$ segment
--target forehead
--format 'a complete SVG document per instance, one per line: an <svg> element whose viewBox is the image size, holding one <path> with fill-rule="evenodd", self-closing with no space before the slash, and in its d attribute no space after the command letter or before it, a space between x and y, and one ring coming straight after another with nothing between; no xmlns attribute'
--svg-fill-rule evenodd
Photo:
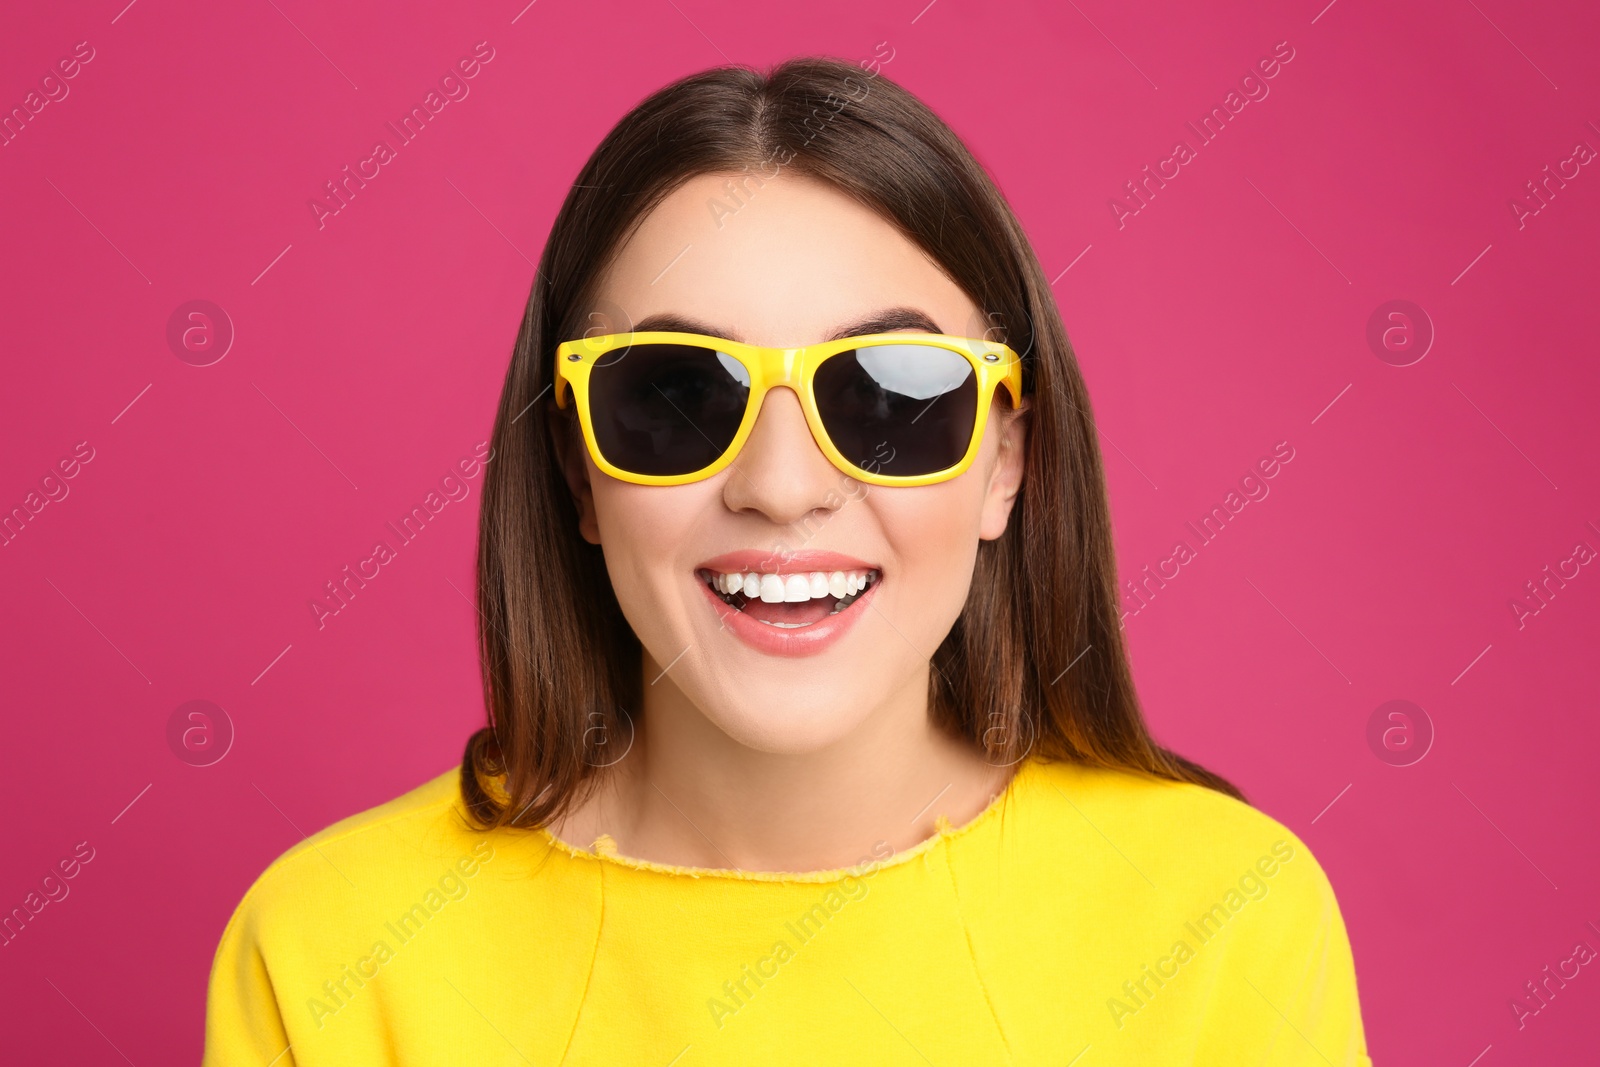
<svg viewBox="0 0 1600 1067"><path fill-rule="evenodd" d="M924 310L945 334L982 337L986 324L973 301L916 245L875 212L825 182L788 174L760 183L753 175L700 175L681 186L649 213L615 258L602 280L595 309L612 322L593 321L604 329L621 331L654 314L677 314L716 326L720 335L759 344L786 346L813 343L832 336L841 324L857 321L887 307Z"/></svg>

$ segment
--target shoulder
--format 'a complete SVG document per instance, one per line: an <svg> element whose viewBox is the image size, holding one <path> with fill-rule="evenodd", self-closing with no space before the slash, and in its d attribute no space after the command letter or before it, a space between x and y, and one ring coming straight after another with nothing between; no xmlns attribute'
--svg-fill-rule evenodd
<svg viewBox="0 0 1600 1067"><path fill-rule="evenodd" d="M251 885L238 904L223 936L246 934L254 941L270 941L285 927L303 927L308 915L327 923L348 910L361 910L388 886L432 880L461 861L464 869L484 852L483 838L468 825L458 790L459 767L453 767L393 799L345 818L298 842L271 861Z"/></svg>
<svg viewBox="0 0 1600 1067"><path fill-rule="evenodd" d="M1283 823L1241 800L1197 784L1165 780L1128 771L1072 763L1036 761L1030 765L1026 793L1040 832L1066 843L1099 842L1101 855L1120 860L1164 895L1202 905L1215 898L1258 900L1270 894L1278 898L1270 912L1290 924L1336 907L1329 878L1308 846Z"/></svg>
<svg viewBox="0 0 1600 1067"><path fill-rule="evenodd" d="M1368 1064L1352 953L1341 912L1327 875L1309 847L1279 820L1239 800L1199 785L1068 763L1035 763L1020 792L1017 823L1028 844L1008 851L1024 869L1022 883L1051 903L1033 913L1059 934L1054 944L1067 956L1105 962L1113 992L1106 1006L1116 1035L1149 1033L1123 1024L1132 1016L1163 1017L1195 1034L1196 1062L1244 1062L1244 1049L1267 1051L1285 1020L1320 1053L1330 1063Z"/></svg>
<svg viewBox="0 0 1600 1067"><path fill-rule="evenodd" d="M389 930L394 923L415 927L464 894L494 853L485 835L472 831L457 793L458 768L452 768L394 799L334 823L275 857L255 879L235 908L218 941L208 981L205 1064L273 1061L307 1032L319 1032L326 1015L343 1009L339 983L360 982L358 972L369 977L399 939Z"/></svg>

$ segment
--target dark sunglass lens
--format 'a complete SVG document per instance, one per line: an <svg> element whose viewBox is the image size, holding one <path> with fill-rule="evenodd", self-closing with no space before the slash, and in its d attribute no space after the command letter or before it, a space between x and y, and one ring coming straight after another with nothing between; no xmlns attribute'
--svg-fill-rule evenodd
<svg viewBox="0 0 1600 1067"><path fill-rule="evenodd" d="M818 411L830 438L847 460L868 471L891 476L920 476L944 470L961 461L972 439L977 409L977 377L971 365L961 354L931 345L895 344L864 347L832 356L818 367L813 384Z"/></svg>
<svg viewBox="0 0 1600 1067"><path fill-rule="evenodd" d="M608 352L591 369L589 387L591 422L601 454L616 467L636 474L670 476L692 473L710 465L730 447L745 413L750 389L748 369L728 355L700 346L677 344L641 344Z"/></svg>

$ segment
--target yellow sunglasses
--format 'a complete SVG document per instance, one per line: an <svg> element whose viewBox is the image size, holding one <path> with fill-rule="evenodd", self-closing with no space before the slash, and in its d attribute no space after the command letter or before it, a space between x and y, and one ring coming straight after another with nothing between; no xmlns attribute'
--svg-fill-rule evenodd
<svg viewBox="0 0 1600 1067"><path fill-rule="evenodd" d="M565 409L570 386L587 446L596 466L612 477L643 485L682 485L712 476L732 463L751 433L767 391L784 385L796 392L815 442L837 468L856 480L883 486L921 486L956 477L968 469L980 446L995 389L1004 382L1014 409L1022 405L1022 361L1007 345L983 340L917 332L874 333L794 348L766 347L691 333L645 330L564 341L557 349L555 400Z"/></svg>

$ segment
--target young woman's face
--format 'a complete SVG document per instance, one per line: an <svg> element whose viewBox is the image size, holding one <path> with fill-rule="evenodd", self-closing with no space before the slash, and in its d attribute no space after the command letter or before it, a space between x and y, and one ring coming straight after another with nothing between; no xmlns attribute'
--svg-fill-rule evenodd
<svg viewBox="0 0 1600 1067"><path fill-rule="evenodd" d="M814 752L850 735L884 708L922 707L932 654L951 629L967 597L979 541L1002 535L1022 476L1023 428L1003 388L996 391L980 452L968 472L927 487L881 487L851 479L831 464L812 437L795 393L781 386L768 393L751 435L733 464L709 479L680 486L642 486L601 473L584 449L565 450L564 467L579 502L582 534L601 546L620 607L644 646L647 701L692 707L736 742L770 753ZM653 328L648 319L667 314L699 325L692 331L769 346L797 346L878 330L909 329L983 339L992 323L921 250L878 215L823 182L790 176L744 186L737 207L721 176L702 176L679 188L646 217L601 281L590 334ZM779 575L793 598L795 580L821 594L803 602L762 598L761 574ZM757 596L724 595L739 573ZM849 600L852 575L870 574L865 591ZM890 324L859 326L886 313L895 316Z"/></svg>

